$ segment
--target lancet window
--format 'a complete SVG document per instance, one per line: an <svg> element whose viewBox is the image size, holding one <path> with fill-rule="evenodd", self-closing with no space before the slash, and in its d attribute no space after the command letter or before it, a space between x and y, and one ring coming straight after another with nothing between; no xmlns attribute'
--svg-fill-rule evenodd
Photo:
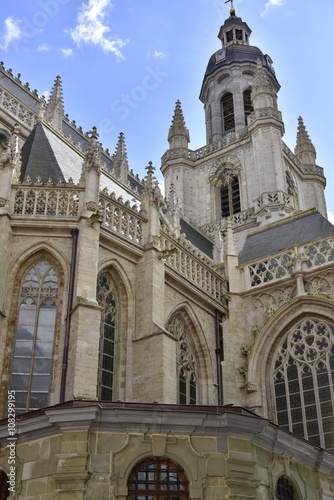
<svg viewBox="0 0 334 500"><path fill-rule="evenodd" d="M221 102L223 122L223 132L225 133L229 131L234 131L235 127L234 105L233 100L233 94L231 93L226 93L222 98Z"/></svg>
<svg viewBox="0 0 334 500"><path fill-rule="evenodd" d="M180 314L179 316L174 317L170 323L168 329L176 338L178 342L177 345L177 368L178 390L178 404L196 404L198 401L197 378L197 373L196 360L192 348L190 344L190 340L186 331L186 325Z"/></svg>
<svg viewBox="0 0 334 500"><path fill-rule="evenodd" d="M161 458L149 457L136 465L129 476L127 500L183 500L189 498L189 482L183 469L177 464L166 458Z"/></svg>
<svg viewBox="0 0 334 500"><path fill-rule="evenodd" d="M97 287L97 300L102 309L101 314L100 339L98 377L97 391L99 400L112 400L114 387L116 352L115 348L116 338L116 307L115 294L112 282L108 274L102 274L99 279Z"/></svg>
<svg viewBox="0 0 334 500"><path fill-rule="evenodd" d="M59 294L59 278L55 269L47 260L40 260L29 268L23 277L21 283L13 360L10 383L10 390L15 390L16 402L16 412L20 413L47 406L50 387L54 341Z"/></svg>
<svg viewBox="0 0 334 500"><path fill-rule="evenodd" d="M276 418L279 425L307 439L313 443L334 452L334 324L315 318L306 318L301 321L290 330L277 350L274 359L274 382Z"/></svg>
<svg viewBox="0 0 334 500"><path fill-rule="evenodd" d="M237 213L241 211L240 193L239 184L239 180L237 176L231 176L228 180L226 184L222 184L220 189L221 211L221 216L224 217L230 216Z"/></svg>

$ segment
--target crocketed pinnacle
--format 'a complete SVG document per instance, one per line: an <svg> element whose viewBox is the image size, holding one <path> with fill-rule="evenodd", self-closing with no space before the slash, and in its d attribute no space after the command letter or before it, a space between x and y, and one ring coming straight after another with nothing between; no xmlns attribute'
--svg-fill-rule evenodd
<svg viewBox="0 0 334 500"><path fill-rule="evenodd" d="M182 109L181 104L178 99L176 102L174 113L172 120L172 123L169 130L168 139L170 143L174 138L178 138L185 143L187 148L187 146L190 140L189 136L189 132L186 126Z"/></svg>
<svg viewBox="0 0 334 500"><path fill-rule="evenodd" d="M302 117L299 117L298 120L297 141L296 142L295 153L297 157L303 154L304 153L310 153L312 158L314 154L314 160L316 155L316 151L311 141L308 133L305 127Z"/></svg>
<svg viewBox="0 0 334 500"><path fill-rule="evenodd" d="M118 140L116 146L115 152L113 158L113 171L114 175L124 182L126 183L128 174L129 166L128 162L126 146L125 139L123 132L121 132L118 137Z"/></svg>
<svg viewBox="0 0 334 500"><path fill-rule="evenodd" d="M252 94L253 98L256 95L260 93L267 93L271 95L275 94L274 93L272 85L264 68L260 59L257 59L257 64L252 89Z"/></svg>
<svg viewBox="0 0 334 500"><path fill-rule="evenodd" d="M45 119L54 126L57 130L62 130L62 119L64 115L63 93L62 88L62 82L60 76L57 76L50 94L50 97L46 108Z"/></svg>

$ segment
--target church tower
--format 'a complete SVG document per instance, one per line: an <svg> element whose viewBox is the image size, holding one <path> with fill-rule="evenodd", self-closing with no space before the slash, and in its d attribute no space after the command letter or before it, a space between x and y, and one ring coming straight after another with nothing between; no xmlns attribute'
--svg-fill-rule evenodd
<svg viewBox="0 0 334 500"><path fill-rule="evenodd" d="M278 108L277 97L280 87L273 66L272 59L258 48L250 44L251 30L245 21L236 15L235 9L231 8L229 17L220 28L218 36L222 46L209 59L199 96L204 106L206 130L206 146L194 151L189 148L189 134L182 114L182 127L175 128L176 117L181 115L181 104L177 102L172 124L168 135L169 149L162 158L162 171L164 175L167 195L172 184L183 215L213 237L213 226L217 226L226 231L226 217L232 217L232 225L236 230L237 245L240 252L249 229L267 225L307 209L316 208L322 215L327 216L324 194L325 180L322 168L315 164L316 152L300 117L298 128L297 145L294 154L283 141L284 129L282 115Z"/></svg>

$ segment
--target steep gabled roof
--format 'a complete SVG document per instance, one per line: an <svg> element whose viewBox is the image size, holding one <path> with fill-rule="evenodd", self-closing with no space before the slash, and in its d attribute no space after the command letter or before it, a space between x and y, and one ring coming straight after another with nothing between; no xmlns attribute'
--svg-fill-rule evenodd
<svg viewBox="0 0 334 500"><path fill-rule="evenodd" d="M276 224L268 228L247 236L245 243L239 257L239 264L243 264L260 258L274 254L291 247L295 244L303 244L319 238L334 234L334 226L323 216L319 212L309 211L296 217L296 216Z"/></svg>

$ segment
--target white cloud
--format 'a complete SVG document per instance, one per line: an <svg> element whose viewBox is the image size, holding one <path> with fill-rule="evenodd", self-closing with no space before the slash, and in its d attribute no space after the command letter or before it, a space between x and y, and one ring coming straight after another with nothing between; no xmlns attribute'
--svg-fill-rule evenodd
<svg viewBox="0 0 334 500"><path fill-rule="evenodd" d="M17 19L18 20L16 20L11 17L9 17L5 19L5 30L3 34L1 35L0 40L0 48L4 50L8 49L10 44L12 41L20 39L23 33L22 32L20 25L21 25L21 21Z"/></svg>
<svg viewBox="0 0 334 500"><path fill-rule="evenodd" d="M64 48L62 49L61 50L61 51L65 57L69 57L72 56L73 52L73 49L71 48Z"/></svg>
<svg viewBox="0 0 334 500"><path fill-rule="evenodd" d="M166 53L161 51L157 51L155 50L153 54L153 57L156 58L162 58L166 57L167 54Z"/></svg>
<svg viewBox="0 0 334 500"><path fill-rule="evenodd" d="M261 15L263 18L271 7L279 6L283 6L284 4L284 0L268 0L265 5L265 8L263 12L261 12Z"/></svg>
<svg viewBox="0 0 334 500"><path fill-rule="evenodd" d="M119 38L113 39L107 36L110 31L111 31L109 26L105 24L105 19L107 15L107 9L113 7L111 0L88 0L88 4L82 4L81 10L79 12L77 21L78 22L74 29L70 30L70 34L74 42L79 46L83 43L96 45L101 47L105 53L114 53L117 58L123 59L123 55L120 49L127 43L127 40L123 40Z"/></svg>
<svg viewBox="0 0 334 500"><path fill-rule="evenodd" d="M334 223L334 214L333 214L328 211L328 219L333 225Z"/></svg>
<svg viewBox="0 0 334 500"><path fill-rule="evenodd" d="M50 49L45 43L43 44L39 46L38 45L37 51L44 52L46 52L50 50Z"/></svg>

